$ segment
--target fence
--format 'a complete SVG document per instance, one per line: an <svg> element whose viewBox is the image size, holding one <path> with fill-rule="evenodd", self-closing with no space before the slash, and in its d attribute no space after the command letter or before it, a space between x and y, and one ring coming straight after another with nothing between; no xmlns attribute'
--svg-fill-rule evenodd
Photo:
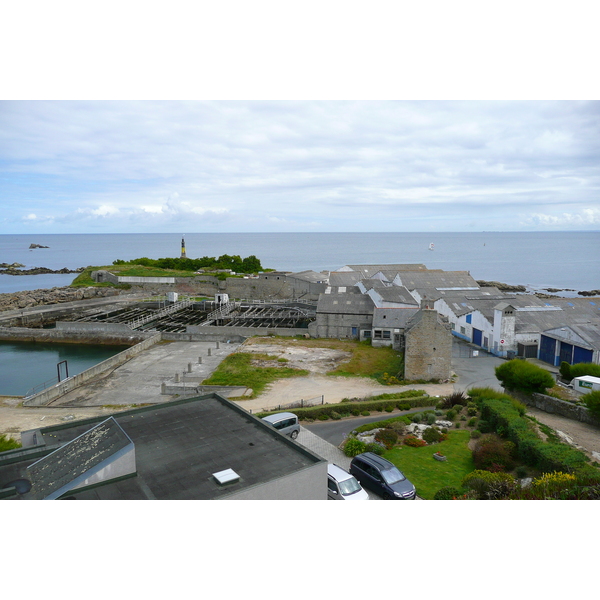
<svg viewBox="0 0 600 600"><path fill-rule="evenodd" d="M273 406L266 408L262 408L260 412L271 412L275 410L280 410L296 408L300 408L319 405L320 404L324 404L324 396L323 395L310 399L304 399L283 405Z"/></svg>

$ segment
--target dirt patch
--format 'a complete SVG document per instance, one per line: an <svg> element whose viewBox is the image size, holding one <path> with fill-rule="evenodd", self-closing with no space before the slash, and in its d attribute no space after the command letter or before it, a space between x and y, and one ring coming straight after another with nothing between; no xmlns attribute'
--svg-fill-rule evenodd
<svg viewBox="0 0 600 600"><path fill-rule="evenodd" d="M251 338L243 344L239 351L255 354L265 354L276 357L284 361L287 367L306 370L316 374L324 374L335 369L341 364L348 361L352 356L350 352L337 349L317 347L308 347L295 340L286 340L285 344L278 342L271 343L259 342L259 338Z"/></svg>

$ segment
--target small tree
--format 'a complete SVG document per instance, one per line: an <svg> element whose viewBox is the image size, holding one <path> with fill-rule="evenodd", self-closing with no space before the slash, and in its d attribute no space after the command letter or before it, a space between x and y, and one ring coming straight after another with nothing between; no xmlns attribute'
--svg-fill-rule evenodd
<svg viewBox="0 0 600 600"><path fill-rule="evenodd" d="M539 393L544 393L546 389L553 387L555 382L551 374L546 370L524 360L514 359L507 362L495 368L496 377L505 388L511 390L517 390L529 394L536 392Z"/></svg>

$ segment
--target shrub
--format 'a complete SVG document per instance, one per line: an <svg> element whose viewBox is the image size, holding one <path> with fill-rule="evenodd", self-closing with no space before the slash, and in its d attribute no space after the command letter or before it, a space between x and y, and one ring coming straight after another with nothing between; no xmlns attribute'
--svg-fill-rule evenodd
<svg viewBox="0 0 600 600"><path fill-rule="evenodd" d="M436 492L433 499L436 500L450 500L455 499L463 494L460 489L450 486L445 486Z"/></svg>
<svg viewBox="0 0 600 600"><path fill-rule="evenodd" d="M409 417L413 423L420 423L422 419L422 414L420 413L416 413L414 414L409 416Z"/></svg>
<svg viewBox="0 0 600 600"><path fill-rule="evenodd" d="M408 435L404 438L403 443L406 445L412 447L419 447L426 446L427 442L412 435Z"/></svg>
<svg viewBox="0 0 600 600"><path fill-rule="evenodd" d="M436 417L434 413L427 413L427 424L429 425L433 425L436 421Z"/></svg>
<svg viewBox="0 0 600 600"><path fill-rule="evenodd" d="M497 378L505 388L513 390L518 390L528 394L535 393L544 393L546 389L553 387L555 383L554 378L547 370L527 361L518 359L513 359L495 368L495 373Z"/></svg>
<svg viewBox="0 0 600 600"><path fill-rule="evenodd" d="M477 422L477 418L476 417L472 417L472 418L468 420L467 425L469 427L473 427L475 426Z"/></svg>
<svg viewBox="0 0 600 600"><path fill-rule="evenodd" d="M600 420L600 391L593 391L582 396L582 401L588 409L591 415Z"/></svg>
<svg viewBox="0 0 600 600"><path fill-rule="evenodd" d="M473 450L473 458L476 469L492 471L502 471L512 469L514 462L511 453L514 449L514 444L511 442L506 442L496 434L487 434L480 437Z"/></svg>
<svg viewBox="0 0 600 600"><path fill-rule="evenodd" d="M571 365L563 360L560 365L559 371L562 378L568 381L572 380L571 371Z"/></svg>
<svg viewBox="0 0 600 600"><path fill-rule="evenodd" d="M391 413L394 409L395 407L393 405L389 405L385 407L385 411L389 413Z"/></svg>
<svg viewBox="0 0 600 600"><path fill-rule="evenodd" d="M21 444L15 440L9 437L4 434L0 434L0 452L3 452L9 450L20 448Z"/></svg>
<svg viewBox="0 0 600 600"><path fill-rule="evenodd" d="M343 449L345 455L349 457L353 457L366 451L366 444L358 439L351 437L345 443Z"/></svg>
<svg viewBox="0 0 600 600"><path fill-rule="evenodd" d="M333 420L339 420L342 418L340 414L341 413L335 412L337 411L332 411L329 415L329 417Z"/></svg>
<svg viewBox="0 0 600 600"><path fill-rule="evenodd" d="M384 451L385 451L383 447L379 444L375 442L371 442L366 444L365 449L366 452L371 452L378 455L383 455Z"/></svg>
<svg viewBox="0 0 600 600"><path fill-rule="evenodd" d="M577 363L570 366L570 375L571 379L577 377L588 375L598 377L600 377L600 365L593 363Z"/></svg>
<svg viewBox="0 0 600 600"><path fill-rule="evenodd" d="M360 412L360 415L363 416L370 416L370 412L366 410L364 410Z"/></svg>
<svg viewBox="0 0 600 600"><path fill-rule="evenodd" d="M468 399L463 392L455 392L447 396L442 399L444 409L445 408L452 408L458 405L462 406L467 405Z"/></svg>
<svg viewBox="0 0 600 600"><path fill-rule="evenodd" d="M388 428L385 428L378 431L375 436L375 440L380 443L384 445L387 450L389 450L394 447L398 440L398 433L392 429Z"/></svg>
<svg viewBox="0 0 600 600"><path fill-rule="evenodd" d="M452 421L455 419L456 415L456 411L452 409L446 412L445 418L450 421Z"/></svg>
<svg viewBox="0 0 600 600"><path fill-rule="evenodd" d="M327 413L322 413L317 416L317 419L324 421L329 419L329 415L325 414Z"/></svg>
<svg viewBox="0 0 600 600"><path fill-rule="evenodd" d="M441 432L436 429L432 427L429 427L423 432L422 437L428 444L437 443L439 442L442 436Z"/></svg>
<svg viewBox="0 0 600 600"><path fill-rule="evenodd" d="M475 470L467 475L463 480L462 484L466 489L474 491L478 499L499 499L507 497L516 487L516 483L513 477L505 473L494 473L483 470Z"/></svg>
<svg viewBox="0 0 600 600"><path fill-rule="evenodd" d="M472 439L476 439L480 438L482 434L480 430L474 429L473 431L472 429L470 436Z"/></svg>

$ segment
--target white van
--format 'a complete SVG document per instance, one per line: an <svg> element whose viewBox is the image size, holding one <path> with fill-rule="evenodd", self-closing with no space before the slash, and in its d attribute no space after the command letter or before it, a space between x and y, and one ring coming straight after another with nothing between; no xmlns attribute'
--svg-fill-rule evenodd
<svg viewBox="0 0 600 600"><path fill-rule="evenodd" d="M271 425L281 433L290 437L295 440L299 434L300 428L298 418L295 414L287 412L280 413L277 413L263 417L262 421L265 421Z"/></svg>
<svg viewBox="0 0 600 600"><path fill-rule="evenodd" d="M328 499L337 500L369 500L369 495L361 486L354 476L338 466L334 464L328 464Z"/></svg>

